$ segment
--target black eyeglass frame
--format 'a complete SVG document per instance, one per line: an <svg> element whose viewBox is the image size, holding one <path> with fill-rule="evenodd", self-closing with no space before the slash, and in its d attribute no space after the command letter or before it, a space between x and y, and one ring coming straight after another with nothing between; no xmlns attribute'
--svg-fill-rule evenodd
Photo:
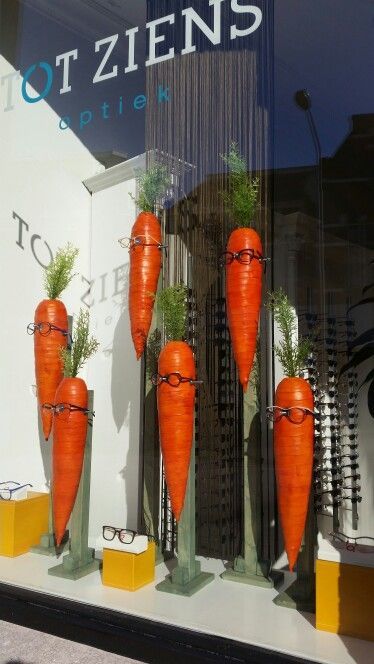
<svg viewBox="0 0 374 664"><path fill-rule="evenodd" d="M156 537L152 535L146 533L142 533L125 528L118 528L107 525L102 526L102 535L104 540L110 542L114 541L114 540L117 535L118 540L123 544L129 545L132 544L136 536L145 536L149 539L153 540L157 543L158 541ZM126 541L121 540L121 533L127 534L133 537L132 538L131 541ZM105 537L105 531L109 531L114 536L110 539L107 538L109 537Z"/></svg>
<svg viewBox="0 0 374 664"><path fill-rule="evenodd" d="M12 499L12 494L17 491L25 488L26 487L33 487L32 483L27 483L23 485L21 485L18 483L13 481L10 481L6 482L1 482L0 485L0 494L3 492L8 491L9 493L9 498L6 498L0 495L0 501L1 500L7 501L11 501ZM17 486L11 487L6 487L2 488L4 484L13 484Z"/></svg>
<svg viewBox="0 0 374 664"><path fill-rule="evenodd" d="M359 540L368 540L372 541L374 547L374 538L369 536L352 537L338 531L339 532L330 532L329 535L333 540L343 542L341 543L345 544L346 550L353 552L355 551L357 546L359 546ZM346 539L341 539L344 537Z"/></svg>

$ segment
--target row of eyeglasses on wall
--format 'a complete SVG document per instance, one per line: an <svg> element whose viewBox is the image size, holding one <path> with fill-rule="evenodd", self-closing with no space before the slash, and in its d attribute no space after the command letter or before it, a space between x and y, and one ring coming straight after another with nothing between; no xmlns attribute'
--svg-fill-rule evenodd
<svg viewBox="0 0 374 664"><path fill-rule="evenodd" d="M358 504L362 501L359 469L358 426L358 373L353 369L342 372L342 368L350 359L352 342L356 335L354 321L348 318L329 316L324 320L312 312L303 315L306 325L306 333L313 342L313 351L309 357L306 377L311 385L314 394L316 415L315 420L314 493L315 513L333 517L333 530L339 530L339 510L343 509L352 511L352 527L355 531L358 527Z"/></svg>

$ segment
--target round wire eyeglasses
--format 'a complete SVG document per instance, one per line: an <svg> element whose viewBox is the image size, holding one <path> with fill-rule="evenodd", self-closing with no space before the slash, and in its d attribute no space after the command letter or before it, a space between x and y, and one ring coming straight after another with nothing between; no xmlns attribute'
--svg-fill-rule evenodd
<svg viewBox="0 0 374 664"><path fill-rule="evenodd" d="M226 251L221 254L219 261L220 266L227 266L232 264L235 260L241 264L246 265L251 264L253 260L257 260L266 267L266 264L270 259L264 257L253 249L243 249L238 252L234 252Z"/></svg>
<svg viewBox="0 0 374 664"><path fill-rule="evenodd" d="M27 327L27 332L30 336L35 334L38 330L41 336L45 337L51 334L52 331L60 332L63 336L67 337L71 344L73 340L68 330L65 330L48 322L41 322L39 323L30 323Z"/></svg>
<svg viewBox="0 0 374 664"><path fill-rule="evenodd" d="M119 243L122 248L131 250L132 249L148 247L155 247L160 250L167 250L167 245L163 245L152 238L148 238L145 236L138 236L129 238L125 237L118 240Z"/></svg>
<svg viewBox="0 0 374 664"><path fill-rule="evenodd" d="M203 381L181 376L178 372L176 372L161 376L160 374L156 373L152 375L151 379L152 385L159 387L162 383L166 383L172 387L179 387L183 383L188 383L194 386L198 385L203 384Z"/></svg>
<svg viewBox="0 0 374 664"><path fill-rule="evenodd" d="M308 415L315 417L316 413L308 408L296 407L284 408L276 406L266 408L267 418L272 422L279 422L283 416L288 418L291 422L295 424L299 424L303 423L306 419Z"/></svg>
<svg viewBox="0 0 374 664"><path fill-rule="evenodd" d="M90 415L95 418L95 412L89 410L89 409L72 404L68 403L60 403L56 404L46 403L42 405L43 409L51 411L55 416L64 421L68 420L71 413L76 412L80 412L87 416Z"/></svg>
<svg viewBox="0 0 374 664"><path fill-rule="evenodd" d="M300 408L297 406L293 406L290 408L282 408L279 406L269 406L266 410L267 419L271 422L279 422L283 417L287 417L293 424L302 424L306 419L311 414L313 418L317 414L309 408Z"/></svg>

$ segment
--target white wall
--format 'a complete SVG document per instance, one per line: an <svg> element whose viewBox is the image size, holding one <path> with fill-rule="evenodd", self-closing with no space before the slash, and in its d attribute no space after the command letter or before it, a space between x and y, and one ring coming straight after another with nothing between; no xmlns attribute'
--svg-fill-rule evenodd
<svg viewBox="0 0 374 664"><path fill-rule="evenodd" d="M0 398L1 409L0 468L0 480L13 480L30 482L36 486L45 488L50 475L50 446L39 438L36 398L31 386L35 383L33 348L33 338L26 334L26 325L33 320L35 307L44 297L42 286L42 269L32 253L29 239L37 233L42 239L35 239L35 252L42 262L49 263L49 253L43 242L47 241L53 252L70 241L81 250L76 268L79 274L63 296L69 313L77 313L81 304L80 299L84 289L80 274L89 275L89 239L91 216L91 196L81 181L103 169L74 135L69 130L62 133L58 126L58 117L44 101L30 105L17 98L14 111L0 112L0 222L1 238L0 247L2 320L0 325L1 365ZM14 211L29 225L29 230L23 228L22 248L17 245L20 222L12 217ZM0 76L10 73L13 68L0 57ZM6 95L6 87L0 87L0 95ZM17 84L18 98L22 79Z"/></svg>
<svg viewBox="0 0 374 664"><path fill-rule="evenodd" d="M0 481L12 479L21 482L30 482L37 488L45 490L49 483L51 442L47 445L39 434L35 386L33 340L26 332L26 324L33 321L35 308L44 295L42 288L43 271L32 252L30 241L35 234L34 250L41 262L47 264L50 257L46 242L53 252L70 241L80 249L75 278L63 297L69 313L75 315L81 307L90 304L92 331L100 342L99 352L83 373L89 388L95 391L95 418L93 445L90 525L90 539L95 543L105 522L136 528L138 515L140 371L132 346L127 308L128 252L120 247L117 238L130 234L136 211L135 205L128 194L135 191L134 170L123 176L121 166L101 174L103 169L72 132L58 129L59 118L44 101L30 105L17 98L13 112L1 112L0 133L0 221L1 237L0 250L2 277L0 286L3 316L0 334L2 352L0 394L2 432L0 446ZM101 183L95 190L105 189L92 195L87 184L98 177ZM13 70L4 59L0 59L0 77ZM13 212L29 225L22 227L22 241L18 242L20 223ZM142 159L130 162L140 168L143 164ZM87 282L94 282L89 295ZM21 78L17 86L19 98Z"/></svg>
<svg viewBox="0 0 374 664"><path fill-rule="evenodd" d="M107 187L92 196L91 266L92 274L91 318L93 331L100 344L99 352L88 365L88 384L95 389L95 408L96 414L94 426L90 519L90 531L93 542L100 534L102 525L106 524L136 529L138 518L139 464L140 373L142 364L137 362L131 339L128 306L129 253L119 245L118 239L130 235L136 212L136 206L129 194L135 194L135 179L129 171L128 162L107 172L100 179L100 187ZM112 173L117 173L117 179L126 179L121 183L113 185Z"/></svg>

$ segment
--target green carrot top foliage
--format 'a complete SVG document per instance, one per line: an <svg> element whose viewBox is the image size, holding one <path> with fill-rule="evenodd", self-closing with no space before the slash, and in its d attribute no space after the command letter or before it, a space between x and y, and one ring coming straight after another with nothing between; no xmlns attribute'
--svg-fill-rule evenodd
<svg viewBox="0 0 374 664"><path fill-rule="evenodd" d="M157 306L159 310L163 315L165 332L166 337L168 341L172 340L175 341L182 340L186 337L187 315L187 287L182 284L171 286L160 292L157 298Z"/></svg>
<svg viewBox="0 0 374 664"><path fill-rule="evenodd" d="M64 367L64 373L65 377L76 377L78 373L88 359L95 354L99 346L99 344L95 338L89 335L89 312L81 309L75 323L73 333L73 344L71 352L65 348L61 348L61 356Z"/></svg>
<svg viewBox="0 0 374 664"><path fill-rule="evenodd" d="M69 243L65 248L58 249L56 255L44 272L44 287L49 299L57 299L69 284L75 275L74 275L73 271L76 258L79 252L79 249L75 248Z"/></svg>
<svg viewBox="0 0 374 664"><path fill-rule="evenodd" d="M313 347L312 342L307 338L300 338L296 340L298 329L297 317L293 308L285 292L281 289L269 294L268 299L268 308L274 312L274 317L282 337L282 339L274 350L280 362L287 377L298 377L305 366Z"/></svg>
<svg viewBox="0 0 374 664"><path fill-rule="evenodd" d="M163 196L164 196L167 189L171 184L171 178L166 167L159 164L157 164L140 174L137 178L137 182L139 190L139 197L136 199L130 194L142 212L154 212L156 201Z"/></svg>
<svg viewBox="0 0 374 664"><path fill-rule="evenodd" d="M254 217L259 205L259 179L252 179L247 170L247 166L244 158L240 155L238 147L236 143L232 141L228 154L221 156L223 160L229 169L229 188L228 192L222 192L222 196L229 213L238 227L251 227L253 224Z"/></svg>

